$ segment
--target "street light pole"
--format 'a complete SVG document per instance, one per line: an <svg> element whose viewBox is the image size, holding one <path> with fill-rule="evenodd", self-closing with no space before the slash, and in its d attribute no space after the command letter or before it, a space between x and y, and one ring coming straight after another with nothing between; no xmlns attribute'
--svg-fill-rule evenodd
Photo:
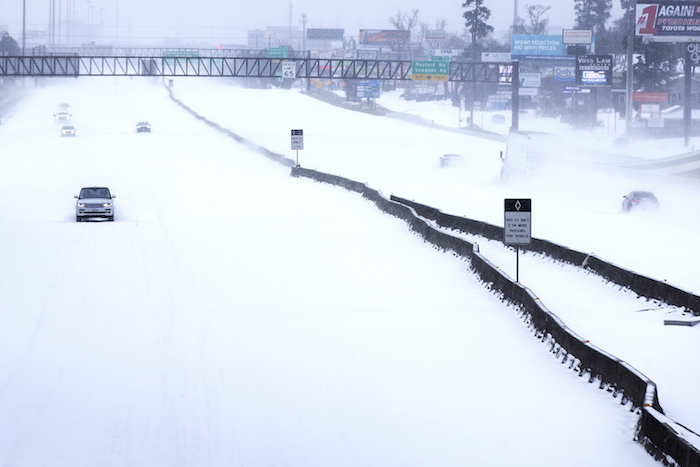
<svg viewBox="0 0 700 467"><path fill-rule="evenodd" d="M23 24L22 45L22 55L25 55L26 34L26 0L23 0Z"/></svg>
<svg viewBox="0 0 700 467"><path fill-rule="evenodd" d="M628 139L631 137L631 120L633 88L633 56L634 50L635 28L636 0L631 0L629 4L628 17L627 58L626 92L625 123L626 134Z"/></svg>

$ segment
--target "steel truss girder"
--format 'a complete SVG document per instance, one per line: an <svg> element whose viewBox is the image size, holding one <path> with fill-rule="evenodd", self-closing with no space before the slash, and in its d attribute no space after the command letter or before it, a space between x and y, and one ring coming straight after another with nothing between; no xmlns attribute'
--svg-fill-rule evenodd
<svg viewBox="0 0 700 467"><path fill-rule="evenodd" d="M400 60L353 60L297 58L282 59L251 57L222 58L208 57L164 57L52 56L0 56L0 76L51 77L114 76L148 76L171 77L180 76L223 77L276 78L282 77L283 62L294 62L296 78L406 80L411 80L412 61ZM448 81L459 82L482 82L500 84L511 83L512 63L450 62Z"/></svg>

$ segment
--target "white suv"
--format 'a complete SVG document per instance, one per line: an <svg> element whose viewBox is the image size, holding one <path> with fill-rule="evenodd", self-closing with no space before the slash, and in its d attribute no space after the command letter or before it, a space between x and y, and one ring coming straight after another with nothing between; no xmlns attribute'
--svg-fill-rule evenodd
<svg viewBox="0 0 700 467"><path fill-rule="evenodd" d="M114 211L113 200L116 196L111 194L109 189L105 187L85 187L80 190L80 194L73 197L77 199L76 208L76 221L81 222L87 219L94 218L102 218L110 221L114 221Z"/></svg>

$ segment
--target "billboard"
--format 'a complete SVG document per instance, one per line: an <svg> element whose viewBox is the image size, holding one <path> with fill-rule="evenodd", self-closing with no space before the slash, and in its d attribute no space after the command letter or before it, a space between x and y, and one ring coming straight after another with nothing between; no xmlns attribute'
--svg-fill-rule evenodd
<svg viewBox="0 0 700 467"><path fill-rule="evenodd" d="M687 42L700 40L700 4L675 1L661 1L655 2L637 1L636 8L635 34L646 38L652 41L671 42Z"/></svg>
<svg viewBox="0 0 700 467"><path fill-rule="evenodd" d="M340 41L344 41L344 29L322 29L308 28L307 31L307 40L317 40Z"/></svg>
<svg viewBox="0 0 700 467"><path fill-rule="evenodd" d="M578 55L576 58L576 84L587 86L612 86L612 75L613 59L612 55Z"/></svg>
<svg viewBox="0 0 700 467"><path fill-rule="evenodd" d="M365 45L388 46L397 42L407 42L411 40L411 35L410 31L402 30L362 30L361 28L359 38L359 43Z"/></svg>
<svg viewBox="0 0 700 467"><path fill-rule="evenodd" d="M566 52L561 35L514 35L511 36L511 56L513 60L532 59L566 59L570 60L572 57L566 56Z"/></svg>

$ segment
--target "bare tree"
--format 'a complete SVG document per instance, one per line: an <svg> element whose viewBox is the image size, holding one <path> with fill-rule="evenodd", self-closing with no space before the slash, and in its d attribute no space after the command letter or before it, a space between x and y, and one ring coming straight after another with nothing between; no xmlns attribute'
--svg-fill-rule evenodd
<svg viewBox="0 0 700 467"><path fill-rule="evenodd" d="M419 25L418 10L414 9L411 13L398 11L396 15L389 18L389 22L396 30L409 32L406 34L402 34L399 39L393 43L393 50L403 55L410 47L411 36L415 28Z"/></svg>
<svg viewBox="0 0 700 467"><path fill-rule="evenodd" d="M418 15L419 11L415 9L410 13L406 12L398 11L396 15L389 18L389 22L394 28L398 30L402 30L412 32L419 23L418 19Z"/></svg>
<svg viewBox="0 0 700 467"><path fill-rule="evenodd" d="M546 12L551 9L551 5L546 7L537 3L536 5L524 5L527 13L527 23L524 18L520 17L517 18L517 22L512 29L514 34L542 35L546 34L546 28L549 22L549 18L543 18Z"/></svg>

